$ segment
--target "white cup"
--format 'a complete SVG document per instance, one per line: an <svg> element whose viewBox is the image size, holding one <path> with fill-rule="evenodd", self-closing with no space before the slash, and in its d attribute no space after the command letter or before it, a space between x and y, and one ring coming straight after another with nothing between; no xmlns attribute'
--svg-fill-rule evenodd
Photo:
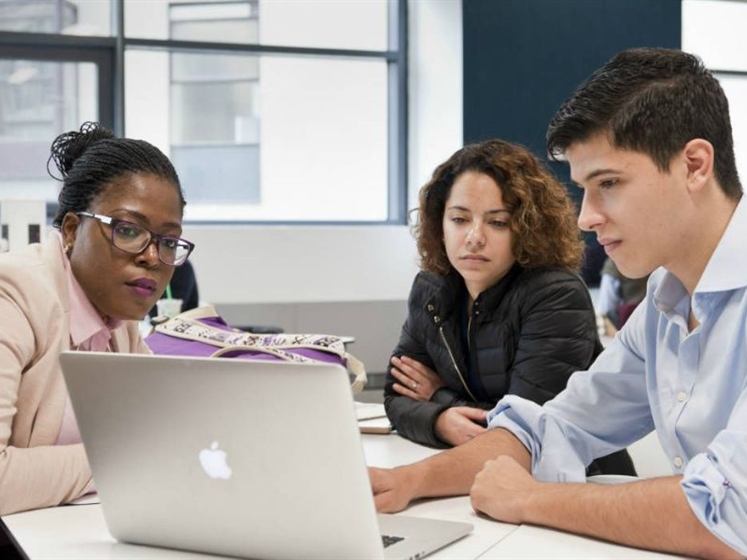
<svg viewBox="0 0 747 560"><path fill-rule="evenodd" d="M161 299L157 301L157 315L166 317L171 318L181 313L183 299L171 299Z"/></svg>

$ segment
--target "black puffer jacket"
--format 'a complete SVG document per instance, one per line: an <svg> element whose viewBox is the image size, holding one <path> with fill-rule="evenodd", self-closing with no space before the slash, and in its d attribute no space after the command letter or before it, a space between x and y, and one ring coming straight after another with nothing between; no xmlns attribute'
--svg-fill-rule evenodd
<svg viewBox="0 0 747 560"><path fill-rule="evenodd" d="M388 417L399 434L416 442L436 447L449 447L435 435L434 426L439 413L451 406L469 406L491 409L505 394L514 394L542 404L564 389L571 374L588 368L602 349L598 336L593 306L587 288L579 277L561 268L524 269L517 264L497 284L480 294L473 304L469 326L469 375L465 348L460 339L460 324L466 288L461 277L455 273L443 278L422 271L416 278L409 297L409 312L393 356L407 355L436 371L446 383L428 402L416 401L393 391L394 378L389 365L385 390L385 404ZM623 450L607 457L598 459L588 473L636 474L627 452Z"/></svg>
<svg viewBox="0 0 747 560"><path fill-rule="evenodd" d="M422 271L416 278L409 297L409 313L393 356L407 355L423 363L438 373L447 385L436 392L430 402L418 402L394 392L390 364L385 391L385 403L388 416L400 434L417 442L440 447L445 445L433 434L436 417L447 407L465 405L491 409L506 393L516 394L542 404L553 397L564 388L571 373L587 367L601 350L591 301L585 286L578 277L562 269L539 269L525 270L516 264L498 283L479 295L473 305L469 334L471 373L469 380L465 350L459 334L465 287L461 277L455 273L442 278Z"/></svg>

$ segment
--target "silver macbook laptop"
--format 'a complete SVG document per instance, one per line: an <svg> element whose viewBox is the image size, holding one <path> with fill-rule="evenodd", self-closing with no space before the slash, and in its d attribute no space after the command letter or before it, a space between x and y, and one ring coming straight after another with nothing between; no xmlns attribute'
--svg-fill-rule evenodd
<svg viewBox="0 0 747 560"><path fill-rule="evenodd" d="M339 366L237 360L74 352L64 352L60 359L110 534L120 541L253 558L419 558L470 533L471 524L400 516L376 515L347 372Z"/></svg>

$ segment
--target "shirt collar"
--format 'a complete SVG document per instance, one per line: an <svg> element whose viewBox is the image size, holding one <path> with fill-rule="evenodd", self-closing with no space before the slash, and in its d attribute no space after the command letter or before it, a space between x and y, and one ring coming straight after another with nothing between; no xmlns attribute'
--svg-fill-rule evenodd
<svg viewBox="0 0 747 560"><path fill-rule="evenodd" d="M743 249L743 240L747 234L747 204L743 195L737 206L695 289L693 298L697 299L700 294L711 292L729 291L747 286L747 253ZM654 303L657 308L668 316L679 315L686 317L689 312L690 298L686 289L679 279L668 271L662 268L655 272L649 282L649 286L657 278L661 278L654 292Z"/></svg>
<svg viewBox="0 0 747 560"><path fill-rule="evenodd" d="M686 289L679 279L664 268L660 268L652 274L649 280L649 286L653 283L656 287L654 294L654 304L657 309L671 319L675 314L684 317L689 313L689 295ZM660 280L657 284L657 279L662 279Z"/></svg>
<svg viewBox="0 0 747 560"><path fill-rule="evenodd" d="M694 292L717 292L737 289L747 287L747 253L744 249L744 241L747 236L747 204L744 195L737 205L731 218L698 283Z"/></svg>
<svg viewBox="0 0 747 560"><path fill-rule="evenodd" d="M73 273L67 255L64 250L63 245L62 235L58 233L57 237L68 288L70 313L69 317L71 348L83 349L94 351L103 351L107 349L111 336L111 332L121 325L122 321L101 316L89 300Z"/></svg>

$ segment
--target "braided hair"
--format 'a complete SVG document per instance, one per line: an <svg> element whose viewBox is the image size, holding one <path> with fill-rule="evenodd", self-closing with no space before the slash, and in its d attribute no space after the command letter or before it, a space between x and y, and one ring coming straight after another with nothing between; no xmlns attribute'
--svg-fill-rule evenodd
<svg viewBox="0 0 747 560"><path fill-rule="evenodd" d="M119 180L135 174L150 174L165 180L176 188L183 208L186 204L177 173L169 159L157 148L146 141L115 137L113 133L98 123L84 122L78 131L72 131L61 134L52 142L50 158L47 163L47 170L51 177L64 182L58 198L59 206L53 222L54 227L60 228L65 215L69 212L85 211L100 193ZM59 176L54 175L50 169L52 162L59 172Z"/></svg>

